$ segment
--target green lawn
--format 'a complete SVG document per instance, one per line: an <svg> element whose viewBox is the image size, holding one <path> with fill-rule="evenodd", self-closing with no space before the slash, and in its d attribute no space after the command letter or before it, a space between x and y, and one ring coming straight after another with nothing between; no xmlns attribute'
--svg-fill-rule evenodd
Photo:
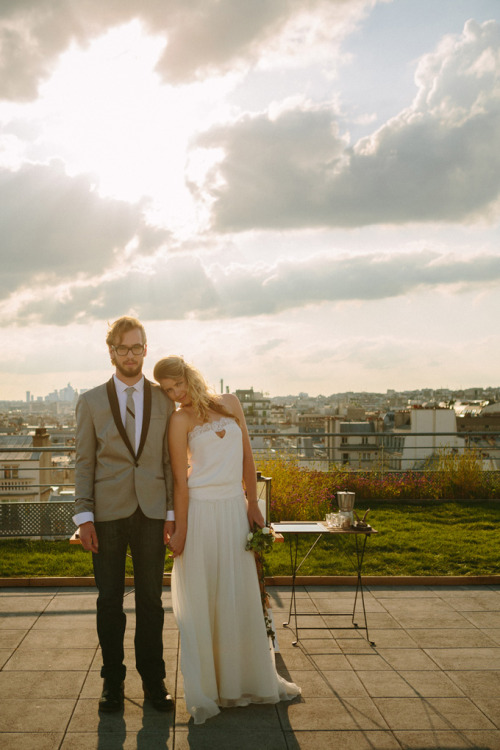
<svg viewBox="0 0 500 750"><path fill-rule="evenodd" d="M379 533L368 540L363 571L365 575L500 575L500 501L492 500L469 503L465 501L429 502L422 501L419 505L370 501L371 512L368 520ZM77 576L92 576L92 557L77 545L71 545L66 541L0 540L0 577ZM314 552L300 569L299 575L352 575L354 571L352 556L352 537L324 537ZM290 571L289 549L287 542L274 545L273 551L267 557L269 575L288 575ZM305 539L299 542L299 550L305 551L309 542ZM171 561L167 561L166 570L171 570ZM127 573L133 575L130 562Z"/></svg>

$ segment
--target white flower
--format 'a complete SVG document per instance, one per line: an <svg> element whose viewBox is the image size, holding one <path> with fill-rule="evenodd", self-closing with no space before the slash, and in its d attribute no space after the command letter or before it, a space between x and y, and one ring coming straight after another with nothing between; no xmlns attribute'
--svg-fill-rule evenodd
<svg viewBox="0 0 500 750"><path fill-rule="evenodd" d="M250 542L253 538L253 534L251 531L247 536L247 540Z"/></svg>
<svg viewBox="0 0 500 750"><path fill-rule="evenodd" d="M263 527L262 530L262 534L270 534L270 528L268 527Z"/></svg>

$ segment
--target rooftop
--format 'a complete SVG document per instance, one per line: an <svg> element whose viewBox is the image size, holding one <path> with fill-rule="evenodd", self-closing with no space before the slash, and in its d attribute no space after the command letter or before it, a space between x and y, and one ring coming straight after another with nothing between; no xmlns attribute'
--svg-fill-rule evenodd
<svg viewBox="0 0 500 750"><path fill-rule="evenodd" d="M61 750L128 748L182 750L291 750L433 748L474 748L486 750L500 747L500 585L417 586L366 586L365 597L371 639L377 644L372 648L358 630L303 630L297 648L292 646L292 633L280 626L288 613L290 587L269 587L279 643L277 669L302 687L302 697L290 703L223 710L220 715L201 726L193 726L185 710L179 664L179 639L172 612L170 587L164 588L166 684L176 695L176 714L160 714L143 702L141 684L133 664L134 601L131 589L127 589L126 659L128 666L124 714L98 715L97 701L101 688L99 651L95 629L95 588L36 587L0 588L0 701L0 743L2 748ZM345 586L300 586L297 591L300 612L343 611L353 598L353 589Z"/></svg>

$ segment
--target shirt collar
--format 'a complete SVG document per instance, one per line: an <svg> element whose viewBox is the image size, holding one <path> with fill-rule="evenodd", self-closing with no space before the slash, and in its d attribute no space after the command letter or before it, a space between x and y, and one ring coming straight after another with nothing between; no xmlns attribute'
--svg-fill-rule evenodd
<svg viewBox="0 0 500 750"><path fill-rule="evenodd" d="M129 386L118 378L117 378L116 374L113 374L114 381L117 393L121 393L125 392L125 389L129 387ZM134 388L139 392L144 392L144 374L141 378L141 380L134 384Z"/></svg>

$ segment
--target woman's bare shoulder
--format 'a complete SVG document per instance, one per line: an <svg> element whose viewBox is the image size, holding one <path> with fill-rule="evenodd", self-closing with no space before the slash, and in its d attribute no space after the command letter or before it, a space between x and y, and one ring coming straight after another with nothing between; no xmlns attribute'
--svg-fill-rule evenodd
<svg viewBox="0 0 500 750"><path fill-rule="evenodd" d="M191 428L192 417L183 409L179 408L171 415L170 421L171 427L188 432Z"/></svg>
<svg viewBox="0 0 500 750"><path fill-rule="evenodd" d="M241 406L238 398L234 394L226 393L220 395L218 400L225 408L231 411L231 408L235 409Z"/></svg>

